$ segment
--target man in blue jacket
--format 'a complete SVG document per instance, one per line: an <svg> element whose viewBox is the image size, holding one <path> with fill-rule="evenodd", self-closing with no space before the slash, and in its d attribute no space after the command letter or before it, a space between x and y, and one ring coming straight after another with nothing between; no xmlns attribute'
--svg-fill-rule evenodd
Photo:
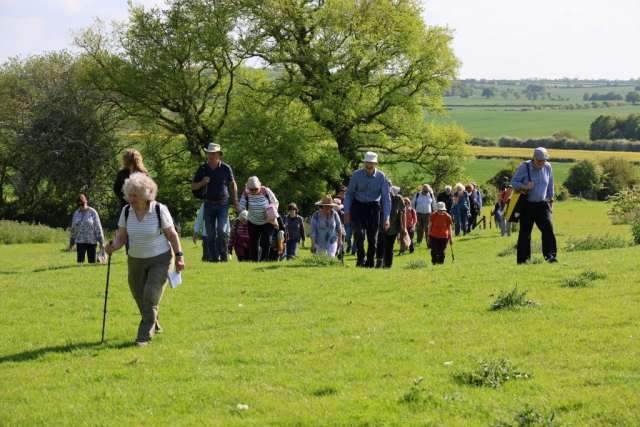
<svg viewBox="0 0 640 427"><path fill-rule="evenodd" d="M389 221L391 208L391 204L387 179L384 173L376 168L378 161L377 154L373 152L366 152L364 159L364 168L356 170L353 174L348 186L344 203L345 221L346 225L353 221L354 229L354 238L357 249L357 267L373 268L375 259L380 218L380 214L382 210L383 229L387 230L390 225ZM366 232L368 246L365 259L364 242Z"/></svg>
<svg viewBox="0 0 640 427"><path fill-rule="evenodd" d="M547 151L543 146L535 149L533 159L522 164L516 171L511 181L515 191L522 190L527 190L527 198L520 217L520 227L517 246L517 260L518 264L526 263L531 257L531 235L534 223L542 233L542 250L544 258L551 263L556 263L557 249L552 220L552 212L554 200L554 188L552 167L548 162L549 156Z"/></svg>

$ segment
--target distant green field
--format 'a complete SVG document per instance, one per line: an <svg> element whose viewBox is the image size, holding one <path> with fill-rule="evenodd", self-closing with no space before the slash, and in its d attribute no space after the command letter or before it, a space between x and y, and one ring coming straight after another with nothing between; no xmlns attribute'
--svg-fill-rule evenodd
<svg viewBox="0 0 640 427"><path fill-rule="evenodd" d="M640 113L640 106L628 106L620 107L578 110L548 110L526 111L505 111L505 107L467 107L455 108L449 112L450 118L438 118L437 121L444 123L455 122L462 127L474 137L487 137L497 141L501 136L506 135L518 137L525 139L551 135L562 130L568 130L578 137L589 140L589 127L596 118L601 115L614 113L624 115L634 113Z"/></svg>
<svg viewBox="0 0 640 427"><path fill-rule="evenodd" d="M563 105L587 102L582 100L585 93L594 94L592 93L605 94L611 92L622 95L624 98L627 93L634 90L635 86L626 86L610 87L600 86L576 88L553 88L554 84L548 84L548 90L554 98L562 97L564 101L555 100L533 101L527 100L525 96L521 92L527 86L503 85L489 85L477 85L483 87L494 87L500 91L511 89L516 92L521 93L521 97L518 101L511 93L506 99L498 93L494 98L488 99L481 97L482 89L475 89L474 95L468 98L454 97L448 97L444 98L445 104L450 105L489 104L489 105L500 104L534 105L547 104Z"/></svg>
<svg viewBox="0 0 640 427"><path fill-rule="evenodd" d="M484 183L494 176L500 169L509 163L509 159L476 159L468 162L466 168L467 173L475 182ZM569 168L574 164L570 163L565 163L551 162L555 181L561 183L565 181L568 175Z"/></svg>

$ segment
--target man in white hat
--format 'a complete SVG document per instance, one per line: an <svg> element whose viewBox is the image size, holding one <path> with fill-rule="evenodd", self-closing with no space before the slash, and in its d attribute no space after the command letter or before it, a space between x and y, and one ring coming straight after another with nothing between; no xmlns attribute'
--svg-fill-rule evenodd
<svg viewBox="0 0 640 427"><path fill-rule="evenodd" d="M220 160L223 153L219 144L210 143L204 150L207 154L207 162L198 168L191 185L191 191L201 191L204 198L204 221L206 229L209 230L208 243L210 258L209 262L228 261L227 255L229 211L230 202L229 187L232 189L234 198L233 204L235 211L239 211L237 187L231 167Z"/></svg>
<svg viewBox="0 0 640 427"><path fill-rule="evenodd" d="M349 183L344 201L345 223L349 224L353 220L354 230L354 238L357 249L357 267L373 268L376 253L377 241L380 218L380 211L382 210L383 229L387 230L390 225L389 221L391 208L391 202L386 175L376 168L378 161L377 154L373 152L366 152L364 159L364 168L356 170L353 174ZM364 242L366 232L368 246L365 259Z"/></svg>
<svg viewBox="0 0 640 427"><path fill-rule="evenodd" d="M531 257L531 233L535 222L542 234L542 250L544 258L551 263L558 262L556 258L557 252L556 239L554 233L552 219L552 211L554 199L554 188L552 167L547 161L550 156L544 147L535 148L533 159L520 165L510 181L515 191L527 190L527 199L520 217L520 226L517 247L517 260L518 264L526 263Z"/></svg>

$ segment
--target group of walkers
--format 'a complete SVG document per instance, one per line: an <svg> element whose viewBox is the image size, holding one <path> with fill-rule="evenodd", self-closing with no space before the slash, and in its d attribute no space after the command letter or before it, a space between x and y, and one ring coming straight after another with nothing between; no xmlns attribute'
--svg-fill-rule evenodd
<svg viewBox="0 0 640 427"><path fill-rule="evenodd" d="M455 235L466 234L475 228L483 200L475 184L448 186L436 198L428 184L410 198L400 196L400 190L377 168L378 158L375 152L366 152L362 168L354 172L347 186L341 187L336 198L327 195L317 202L318 210L312 214L309 231L310 253L343 257L345 242L347 251L356 255L356 266L366 268L392 268L396 241L401 242L399 256L407 250L411 253L426 239L434 266L445 262L447 244L454 245L452 228L455 223ZM125 246L128 257L128 283L141 315L136 344L142 346L149 344L155 334L164 332L158 321L158 308L167 283L167 277L174 267L179 272L185 268L184 256L172 217L167 207L155 201L157 186L144 167L140 153L135 150L126 150L113 188L121 204L117 237L106 245L98 213L88 205L87 198L81 193L77 200L78 209L73 214L69 251L76 245L78 262L95 262L97 244L110 255ZM234 252L239 261L280 260L297 256L299 245L306 246L306 226L295 202L288 205L288 214L283 219L278 215L279 202L274 193L255 176L249 178L240 194L231 167L220 160L223 155L220 145L211 143L205 150L208 161L198 168L190 186L195 196L203 200L197 216L193 237L195 243L201 229L203 238L203 262L227 262ZM496 210L504 209L512 191L525 190L527 199L521 215L518 243L518 264L530 259L530 240L534 223L542 232L543 254L549 262L557 262L551 212L553 205L553 176L546 149L537 148L531 161L522 163L510 181L504 180ZM229 224L229 210L232 205L238 217ZM505 223L501 223L502 234L510 234L511 228Z"/></svg>

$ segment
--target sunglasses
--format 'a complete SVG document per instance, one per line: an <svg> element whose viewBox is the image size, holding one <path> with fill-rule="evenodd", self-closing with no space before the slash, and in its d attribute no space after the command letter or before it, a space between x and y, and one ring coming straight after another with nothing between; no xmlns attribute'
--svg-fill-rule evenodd
<svg viewBox="0 0 640 427"><path fill-rule="evenodd" d="M259 188L250 188L249 191L254 192L259 190Z"/></svg>

